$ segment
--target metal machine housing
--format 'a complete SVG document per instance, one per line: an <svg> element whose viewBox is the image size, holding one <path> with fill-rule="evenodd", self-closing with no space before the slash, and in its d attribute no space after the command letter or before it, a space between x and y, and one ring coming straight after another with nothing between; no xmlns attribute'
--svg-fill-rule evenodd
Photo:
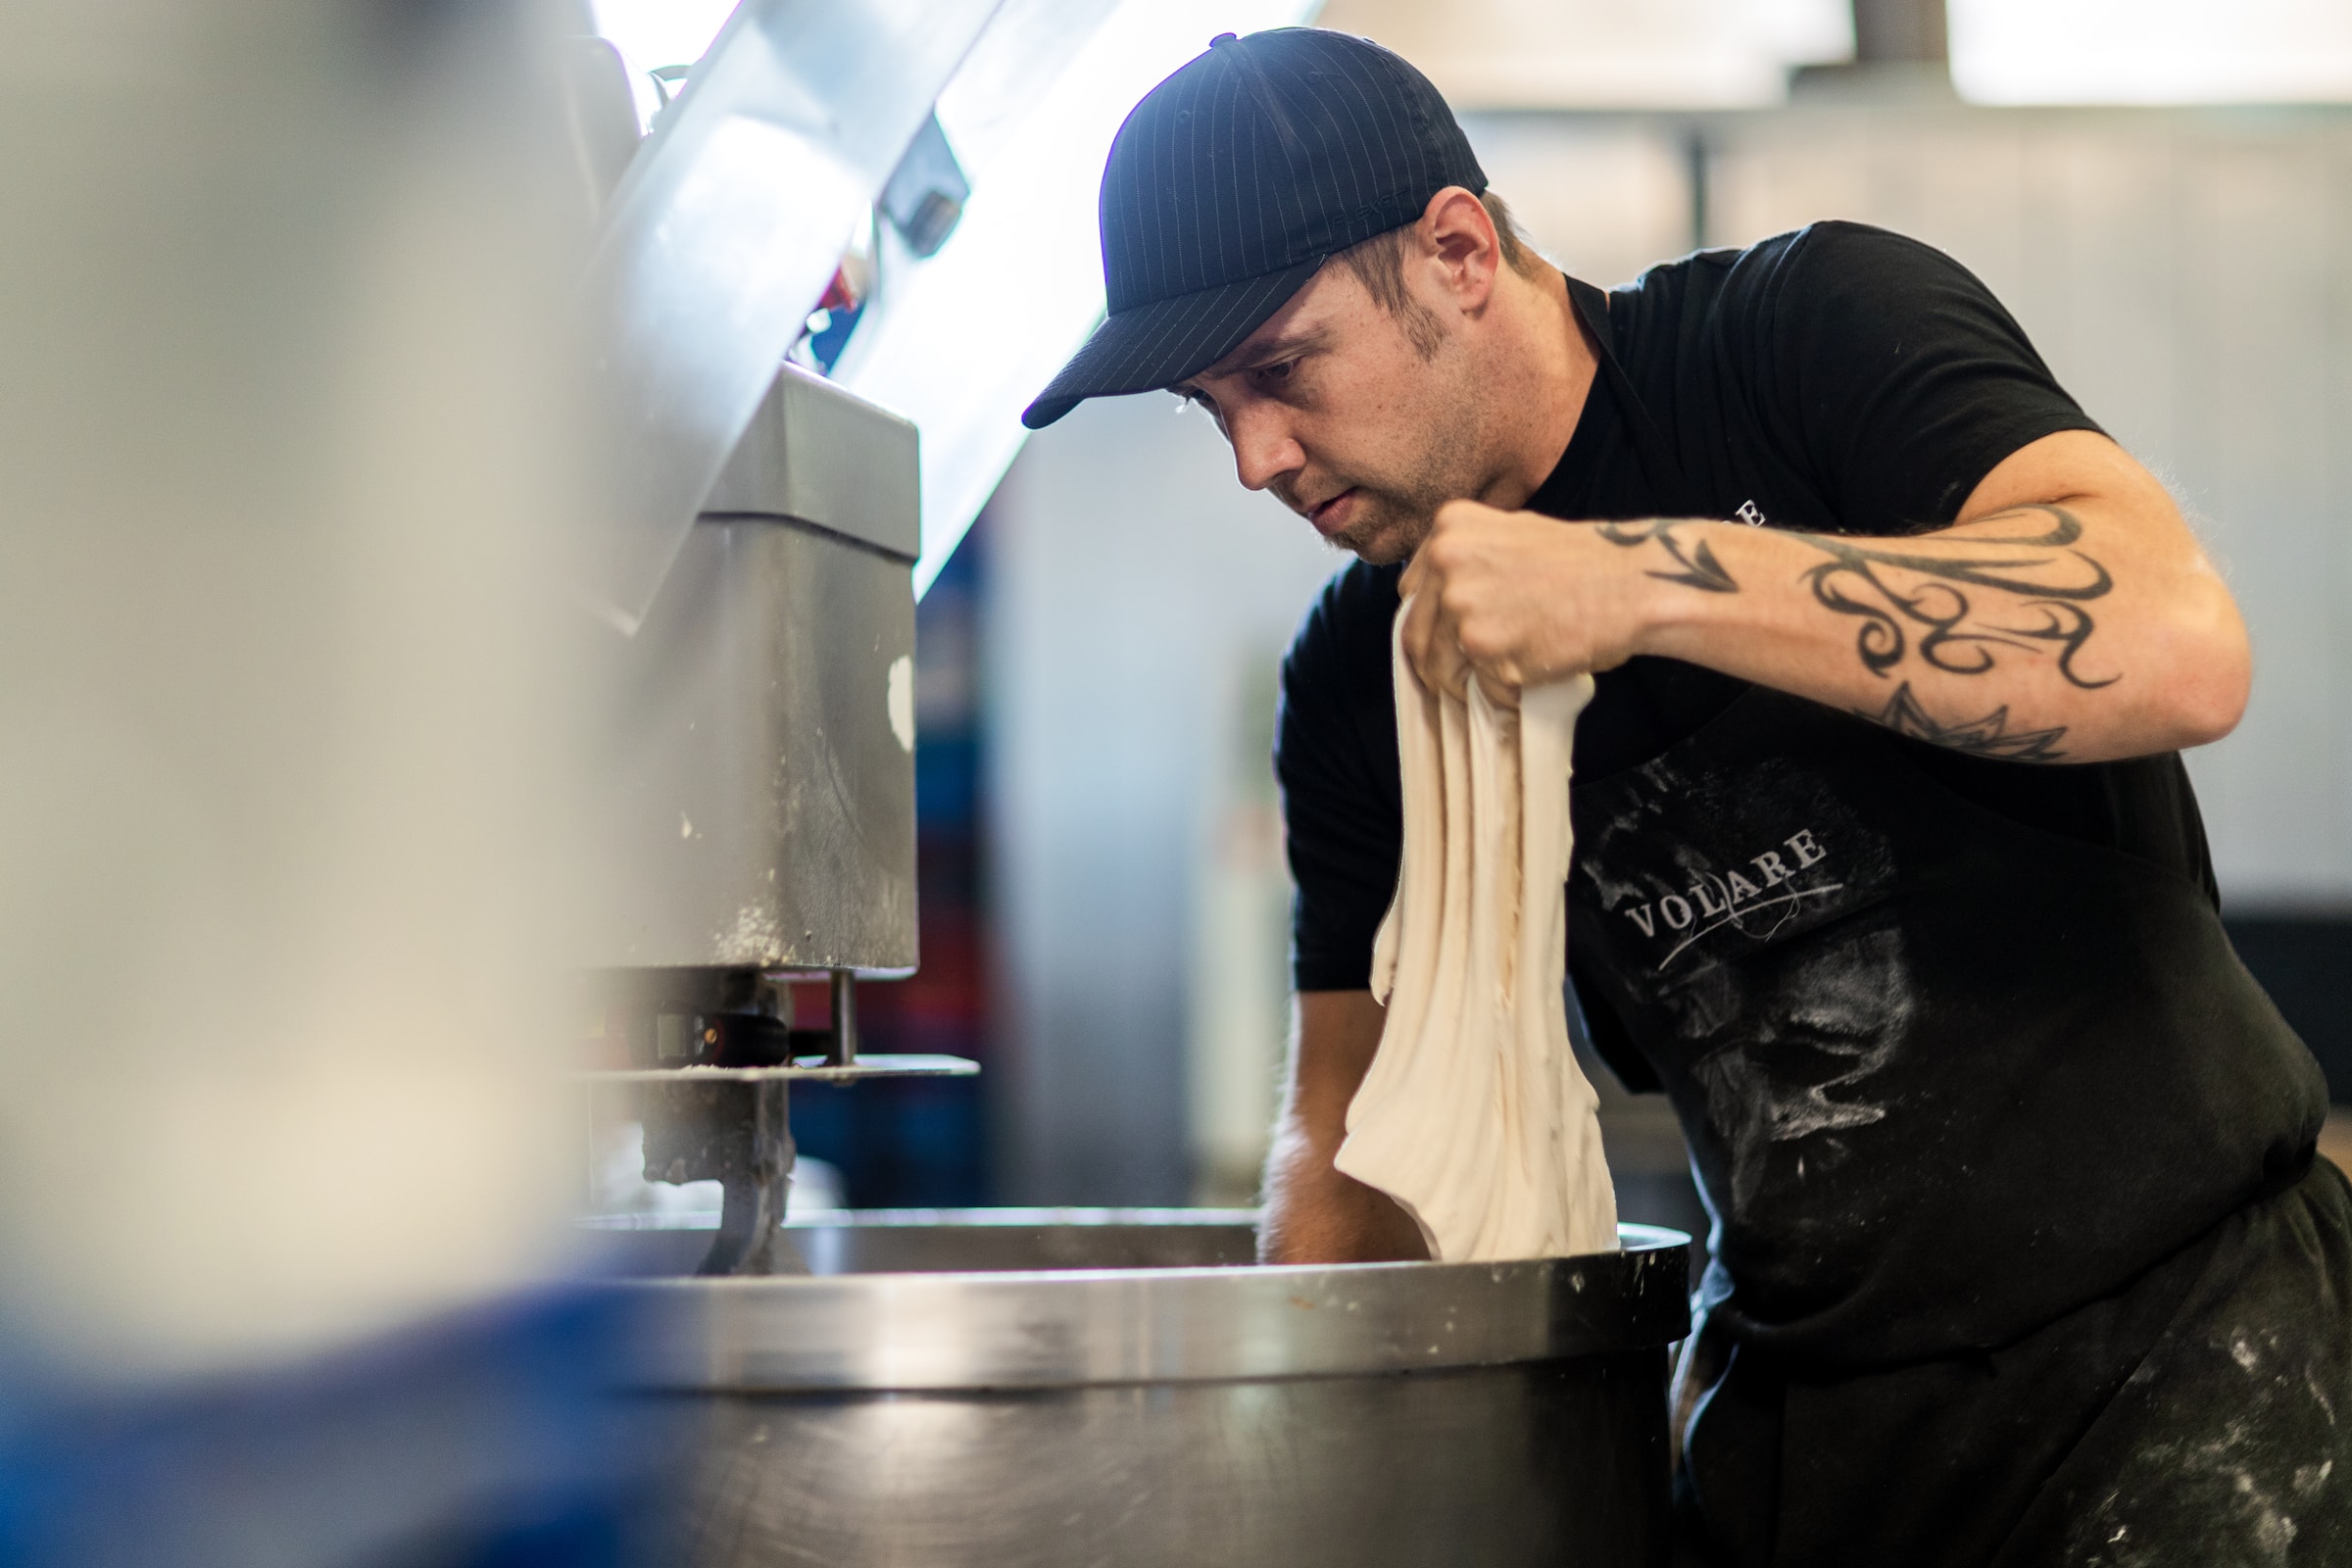
<svg viewBox="0 0 2352 1568"><path fill-rule="evenodd" d="M586 953L602 969L805 969L903 975L917 963L914 883L912 564L919 545L913 426L805 371L784 368L633 637L599 628L593 665L601 697L593 787L600 857Z"/></svg>

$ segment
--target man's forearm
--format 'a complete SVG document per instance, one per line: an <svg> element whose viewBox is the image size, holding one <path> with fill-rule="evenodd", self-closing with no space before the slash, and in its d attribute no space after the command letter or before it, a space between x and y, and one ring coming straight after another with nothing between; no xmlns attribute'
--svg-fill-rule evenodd
<svg viewBox="0 0 2352 1568"><path fill-rule="evenodd" d="M1346 1136L1346 1112L1378 1049L1386 1012L1367 991L1305 992L1298 996L1283 1105L1266 1168L1265 1202L1258 1247L1261 1261L1281 1263L1362 1261L1420 1258L1426 1255L1416 1225L1388 1196L1338 1171L1333 1162Z"/></svg>
<svg viewBox="0 0 2352 1568"><path fill-rule="evenodd" d="M1699 518L1566 524L1461 503L1444 508L1400 585L1409 602L1402 644L1423 678L1456 690L1473 672L1495 693L1653 654L1685 660L1832 706L1948 748L2018 761L2098 760L2172 750L2215 740L2235 724L2250 683L2250 653L2234 604L2163 487L2105 437L2076 430L2028 445L1985 475L1953 526L1926 534L1868 537L1809 534Z"/></svg>
<svg viewBox="0 0 2352 1568"><path fill-rule="evenodd" d="M1664 520L1596 526L1601 537L1638 557L1644 574L1666 585L1659 617L1641 650L1687 660L1849 710L1919 739L1974 754L2023 761L2083 760L2143 754L2203 742L2230 725L2242 677L2195 659L2213 639L2180 633L2185 616L2231 613L2225 594L2200 596L2198 584L2139 551L2107 507L2036 504L1924 536L1869 539L1778 532L1732 523Z"/></svg>
<svg viewBox="0 0 2352 1568"><path fill-rule="evenodd" d="M1262 1262L1279 1263L1418 1259L1427 1255L1416 1227L1392 1199L1335 1169L1336 1142L1328 1147L1288 1116L1278 1127L1266 1168L1265 1204L1258 1237L1258 1255Z"/></svg>

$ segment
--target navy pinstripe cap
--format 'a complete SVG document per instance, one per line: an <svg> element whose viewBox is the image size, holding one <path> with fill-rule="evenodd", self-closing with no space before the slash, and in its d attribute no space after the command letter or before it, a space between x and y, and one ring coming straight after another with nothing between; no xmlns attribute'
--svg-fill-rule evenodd
<svg viewBox="0 0 2352 1568"><path fill-rule="evenodd" d="M1327 29L1281 28L1238 38L1227 33L1148 94L1126 120L1110 150L1101 191L1100 220L1108 311L1105 320L1021 416L1031 429L1051 424L1087 397L1152 391L1185 379L1229 354L1296 293L1330 255L1418 219L1435 193L1453 184L1483 194L1487 180L1447 105L1427 78L1399 57L1366 40Z"/></svg>

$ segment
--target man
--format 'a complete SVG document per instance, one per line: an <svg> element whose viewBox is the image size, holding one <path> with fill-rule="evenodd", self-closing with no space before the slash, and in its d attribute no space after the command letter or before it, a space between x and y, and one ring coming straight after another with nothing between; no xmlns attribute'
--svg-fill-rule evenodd
<svg viewBox="0 0 2352 1568"><path fill-rule="evenodd" d="M1243 484L1271 491L1357 560L1326 589L1287 658L1278 758L1295 877L1298 1029L1262 1240L1271 1261L1417 1256L1418 1233L1391 1201L1331 1166L1383 1019L1367 989L1371 937L1394 888L1401 830L1388 639L1402 596L1402 646L1425 680L1494 694L1590 669L1598 688L1577 730L1569 955L1593 1044L1625 1081L1673 1098L1715 1227L1683 1379L1678 1512L1690 1561L1742 1563L2322 1563L2352 1556L2352 1198L2315 1147L2326 1100L2316 1065L2230 952L2180 749L2227 734L2246 700L2250 656L2236 610L2163 488L2064 394L2002 307L1956 263L1886 232L1836 222L1662 266L1605 297L1525 252L1442 99L1403 62L1358 39L1294 28L1217 42L1140 104L1115 144L1102 189L1109 318L1026 416L1043 425L1087 396L1169 387L1202 404L1231 441Z"/></svg>

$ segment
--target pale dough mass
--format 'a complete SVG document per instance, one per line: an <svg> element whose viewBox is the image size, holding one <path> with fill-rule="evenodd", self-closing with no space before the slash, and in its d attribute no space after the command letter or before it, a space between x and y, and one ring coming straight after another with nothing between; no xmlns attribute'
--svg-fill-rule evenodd
<svg viewBox="0 0 2352 1568"><path fill-rule="evenodd" d="M1614 1192L1599 1141L1595 1095L1574 1058L1565 1019L1565 889L1572 840L1567 802L1574 722L1593 691L1590 675L1523 690L1517 713L1491 704L1473 682L1467 703L1424 688L1393 632L1393 665L1402 784L1403 847L1397 894L1375 939L1372 988L1388 1011L1376 1056L1349 1107L1337 1168L1392 1197L1417 1221L1432 1257L1448 1261L1552 1256L1616 1250Z"/></svg>

